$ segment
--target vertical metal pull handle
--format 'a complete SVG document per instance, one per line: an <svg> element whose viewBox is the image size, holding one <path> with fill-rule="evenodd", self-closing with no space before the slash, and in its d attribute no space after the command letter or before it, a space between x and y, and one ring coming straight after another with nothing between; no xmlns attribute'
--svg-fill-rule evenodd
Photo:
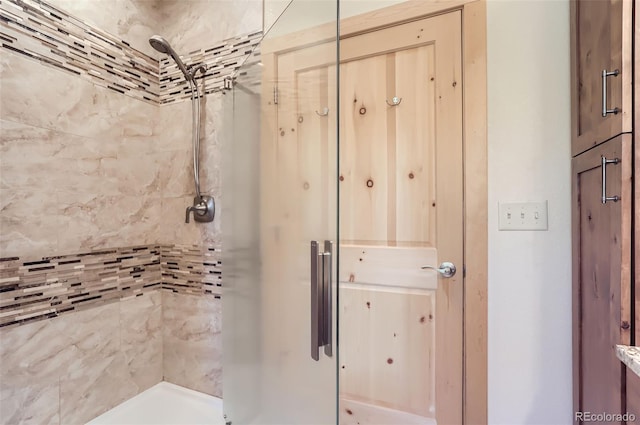
<svg viewBox="0 0 640 425"><path fill-rule="evenodd" d="M311 316L311 356L313 360L318 361L319 359L319 352L321 337L320 329L321 323L320 319L321 309L321 289L319 275L321 268L319 267L321 256L320 258L318 243L317 241L311 241L310 258L310 264L311 268L310 275L310 292L311 306L310 310Z"/></svg>
<svg viewBox="0 0 640 425"><path fill-rule="evenodd" d="M615 106L613 109L608 109L607 102L607 78L611 76L617 77L620 73L619 70L609 72L606 69L602 71L602 117L607 117L608 114L618 114L621 110Z"/></svg>
<svg viewBox="0 0 640 425"><path fill-rule="evenodd" d="M324 310L324 323L323 342L325 355L332 358L332 241L325 240L323 259L324 268L323 272L324 300L323 304Z"/></svg>
<svg viewBox="0 0 640 425"><path fill-rule="evenodd" d="M311 324L311 356L313 360L319 361L319 349L324 346L324 354L330 357L332 356L332 241L324 241L324 248L325 252L319 252L319 245L317 241L311 241L310 258L310 274Z"/></svg>
<svg viewBox="0 0 640 425"><path fill-rule="evenodd" d="M606 204L609 200L610 201L616 202L620 200L620 197L616 195L611 197L606 196L606 166L609 164L617 164L620 162L619 158L612 159L608 159L604 156L602 156L601 159L602 186L601 200L602 204Z"/></svg>

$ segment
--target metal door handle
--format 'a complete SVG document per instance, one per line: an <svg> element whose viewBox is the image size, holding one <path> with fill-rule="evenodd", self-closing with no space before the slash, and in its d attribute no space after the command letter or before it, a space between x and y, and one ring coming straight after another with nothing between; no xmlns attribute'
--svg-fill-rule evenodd
<svg viewBox="0 0 640 425"><path fill-rule="evenodd" d="M321 311L322 292L320 273L322 273L321 262L321 254L319 254L318 241L311 241L310 266L311 266L310 277L310 292L311 306L310 310L311 318L311 357L318 362L319 358L319 350L321 338L321 330L322 322L320 317Z"/></svg>
<svg viewBox="0 0 640 425"><path fill-rule="evenodd" d="M450 278L454 276L456 273L456 267L453 263L449 262L443 262L438 268L431 266L423 266L420 268L425 269L430 269L436 271L446 278Z"/></svg>
<svg viewBox="0 0 640 425"><path fill-rule="evenodd" d="M615 106L613 109L608 109L607 104L607 78L611 76L617 77L620 73L619 70L609 72L606 69L602 71L602 117L606 117L609 114L618 114L621 110Z"/></svg>
<svg viewBox="0 0 640 425"><path fill-rule="evenodd" d="M325 355L332 357L332 242L328 240L324 241L324 252L319 252L319 245L317 241L311 241L310 264L310 279L311 285L310 289L311 309L311 357L318 362L319 358L319 351L320 347L324 347Z"/></svg>
<svg viewBox="0 0 640 425"><path fill-rule="evenodd" d="M323 255L323 288L324 299L323 306L324 312L323 317L324 321L323 338L322 343L324 347L325 356L332 357L332 241L325 240L324 252Z"/></svg>
<svg viewBox="0 0 640 425"><path fill-rule="evenodd" d="M620 162L619 158L609 159L602 155L601 160L602 185L601 200L602 204L606 204L609 200L610 201L616 202L620 200L620 197L616 195L609 198L606 194L606 168L607 164L617 164Z"/></svg>

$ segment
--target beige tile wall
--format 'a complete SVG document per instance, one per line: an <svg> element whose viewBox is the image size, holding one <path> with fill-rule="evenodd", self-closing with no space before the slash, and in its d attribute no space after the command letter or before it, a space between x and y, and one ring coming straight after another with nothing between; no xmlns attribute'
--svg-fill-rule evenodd
<svg viewBox="0 0 640 425"><path fill-rule="evenodd" d="M164 17L161 12L162 0L46 0L51 4L64 10L78 18L122 39L127 42L134 48L139 50L150 56L158 58L159 54L149 45L148 40L150 36L157 34L162 25L160 20Z"/></svg>
<svg viewBox="0 0 640 425"><path fill-rule="evenodd" d="M211 296L201 296L180 294L163 290L163 326L164 380L218 397L222 397L222 339L221 335L222 323L221 299Z"/></svg>
<svg viewBox="0 0 640 425"><path fill-rule="evenodd" d="M2 331L0 349L0 420L7 424L81 424L87 421L162 380L163 368L161 291L157 290L147 294L100 307L29 324Z"/></svg>
<svg viewBox="0 0 640 425"><path fill-rule="evenodd" d="M128 97L18 55L0 54L0 257L37 257L84 252L99 248L152 244L220 248L223 198L220 175L220 142L231 130L232 96L216 92L203 99L201 180L203 193L215 196L218 205L215 222L206 224L184 224L185 208L192 203L191 106L187 101L161 107ZM46 320L0 330L0 423L83 423L163 379L214 395L221 396L221 300L213 295L187 295L165 290ZM261 27L261 2L255 0L229 1L114 0L51 0L54 4L117 35L144 53L158 57L146 41L153 32L165 35L180 53L190 51Z"/></svg>
<svg viewBox="0 0 640 425"><path fill-rule="evenodd" d="M191 0L187 1L179 0L160 0L161 5L159 19L162 31L166 38L178 52L188 52L210 45L211 41L227 39L242 34L262 29L262 0Z"/></svg>
<svg viewBox="0 0 640 425"><path fill-rule="evenodd" d="M128 97L13 54L3 54L0 58L0 170L2 178L0 185L0 257L25 256L29 258L85 251L101 247L117 247L154 243L160 231L162 190L169 184L163 171L181 147L161 142L156 130L158 107Z"/></svg>

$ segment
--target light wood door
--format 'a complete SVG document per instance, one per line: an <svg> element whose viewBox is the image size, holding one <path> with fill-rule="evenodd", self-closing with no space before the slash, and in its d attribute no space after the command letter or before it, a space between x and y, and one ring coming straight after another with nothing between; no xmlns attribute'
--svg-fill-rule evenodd
<svg viewBox="0 0 640 425"><path fill-rule="evenodd" d="M575 411L622 413L622 390L624 369L615 352L616 343L628 345L630 341L631 229L631 135L622 135L575 158L573 164L573 293L574 407ZM602 204L602 157L621 160L618 164L607 164L606 169L606 193L608 197L619 196L619 201Z"/></svg>
<svg viewBox="0 0 640 425"><path fill-rule="evenodd" d="M633 0L571 0L572 73L572 97L573 101L572 114L572 154L576 155L619 134L632 131L632 60ZM620 112L603 117L603 83L602 74L603 70L610 71L620 70L620 75L606 77L607 93L606 105L608 109L618 108Z"/></svg>
<svg viewBox="0 0 640 425"><path fill-rule="evenodd" d="M336 96L335 48L330 42L274 55L274 66L277 101L271 140L261 147L263 186L272 188L269 199L264 199L263 249L290 259L285 269L275 262L263 266L271 281L300 281L297 291L308 295L309 266L306 254L309 240L332 239L331 231L340 217L339 302L335 312L339 314L340 399L339 412L340 424L413 423L462 424L462 380L463 226L461 13L455 12L341 40L339 100ZM308 343L290 338L308 325L308 321L293 320L307 305L291 307L290 321L286 322L277 344L294 354L296 345ZM458 265L457 275L447 280L434 271L420 269L424 265L437 266L445 260ZM304 391L292 390L297 403L304 402ZM324 362L320 373L332 375ZM393 107L393 97L403 98ZM339 208L335 195L339 187Z"/></svg>
<svg viewBox="0 0 640 425"><path fill-rule="evenodd" d="M340 306L340 423L344 425L389 423L424 424L462 424L463 191L462 126L461 13L455 12L345 39L341 43L340 88ZM432 270L421 270L422 265L438 266L443 260L452 262L458 266L457 274L448 280Z"/></svg>

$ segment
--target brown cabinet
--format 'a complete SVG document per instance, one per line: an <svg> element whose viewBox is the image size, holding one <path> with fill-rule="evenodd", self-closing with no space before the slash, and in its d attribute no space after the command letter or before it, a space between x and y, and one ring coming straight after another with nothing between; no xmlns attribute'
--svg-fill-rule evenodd
<svg viewBox="0 0 640 425"><path fill-rule="evenodd" d="M637 421L640 420L640 378L635 372L630 369L626 369L626 404L625 411L630 414L634 415ZM635 421L629 421L629 423L634 423Z"/></svg>
<svg viewBox="0 0 640 425"><path fill-rule="evenodd" d="M640 103L633 95L639 72L637 60L640 40L633 24L640 16L634 0L571 0L571 68L573 177L572 184L573 307L573 395L575 412L623 413L632 406L635 410L640 403L638 385L615 354L615 345L639 344L640 326L639 301L632 318L632 288L635 284L632 257L639 232L632 219L635 212L636 223L640 222L640 208L636 207L640 190L637 179L635 191L631 182L639 175L634 170L634 124L638 122L633 110L634 101L637 110ZM635 291L636 299L640 300L639 286ZM636 152L636 170L640 156ZM635 249L636 263L640 260Z"/></svg>
<svg viewBox="0 0 640 425"><path fill-rule="evenodd" d="M574 156L610 139L622 133L632 132L632 92L633 71L632 66L633 0L571 0L572 82L572 155Z"/></svg>
<svg viewBox="0 0 640 425"><path fill-rule="evenodd" d="M631 272L630 268L631 244L631 161L632 135L623 134L573 159L573 245L574 405L575 411L622 413L624 389L623 368L615 353L615 344L629 344L631 332L630 302Z"/></svg>

